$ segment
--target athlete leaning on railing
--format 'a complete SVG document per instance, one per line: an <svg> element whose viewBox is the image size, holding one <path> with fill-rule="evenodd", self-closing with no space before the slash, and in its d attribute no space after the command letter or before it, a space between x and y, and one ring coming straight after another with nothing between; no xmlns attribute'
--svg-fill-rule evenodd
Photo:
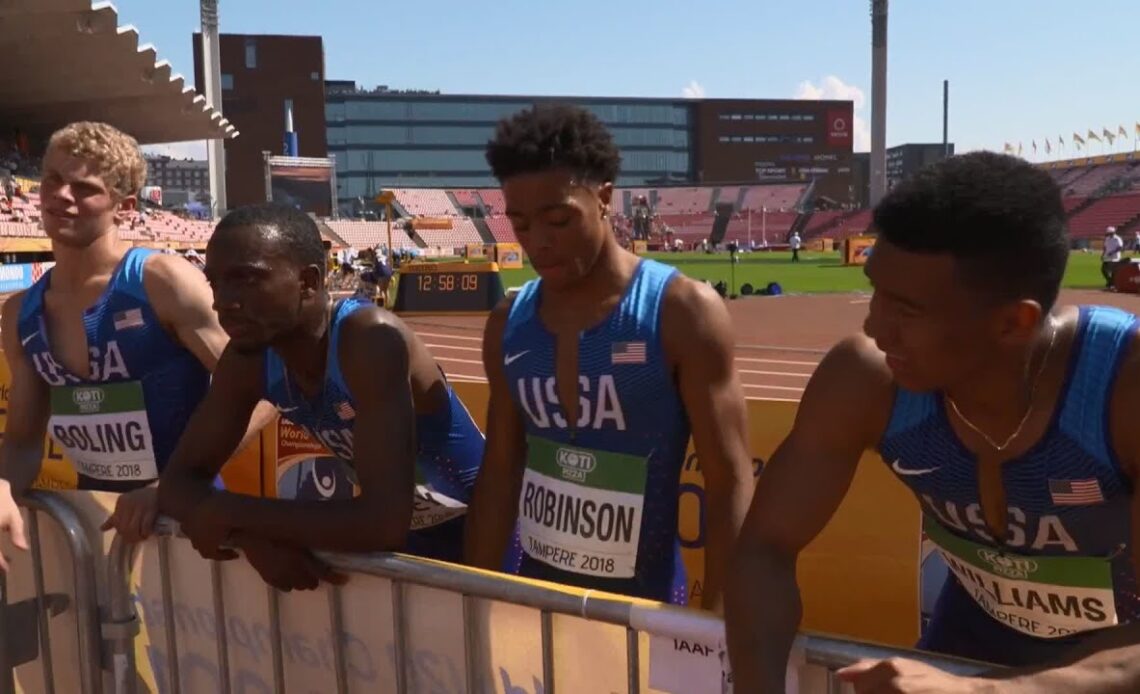
<svg viewBox="0 0 1140 694"><path fill-rule="evenodd" d="M1004 673L993 679L959 678L910 660L860 663L840 673L859 692L1140 692L1140 646L1076 660L1079 654L1125 642L1140 643L1140 597L1137 582L1140 482L1140 355L1136 315L1099 306L1056 308L1069 250L1060 192L1048 173L1016 158L976 152L942 161L895 188L874 211L878 240L865 268L874 290L864 332L839 343L824 359L807 386L792 430L764 469L738 546L726 602L727 629L738 693L783 693L787 656L802 615L795 572L797 555L825 526L846 494L864 450L877 449L898 479L915 493L925 515L925 530L951 569L919 649L1032 669L1054 661L1073 666L1034 673Z"/></svg>

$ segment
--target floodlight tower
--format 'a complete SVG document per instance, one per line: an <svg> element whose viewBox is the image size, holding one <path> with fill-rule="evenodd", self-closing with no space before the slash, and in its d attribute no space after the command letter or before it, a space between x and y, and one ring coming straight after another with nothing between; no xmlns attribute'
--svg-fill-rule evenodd
<svg viewBox="0 0 1140 694"><path fill-rule="evenodd" d="M872 72L870 180L870 202L872 206L876 205L886 192L886 131L888 0L871 0L872 36Z"/></svg>
<svg viewBox="0 0 1140 694"><path fill-rule="evenodd" d="M220 45L218 15L218 0L200 0L201 48L204 84L203 85L204 96L208 104L220 114L222 113L222 99L220 61ZM207 143L207 153L212 217L216 219L222 215L227 208L225 181L224 139L209 139Z"/></svg>

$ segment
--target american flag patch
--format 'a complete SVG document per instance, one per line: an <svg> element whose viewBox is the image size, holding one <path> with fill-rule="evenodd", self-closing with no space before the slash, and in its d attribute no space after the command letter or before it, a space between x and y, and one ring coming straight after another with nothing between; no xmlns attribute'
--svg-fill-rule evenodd
<svg viewBox="0 0 1140 694"><path fill-rule="evenodd" d="M646 343L643 341L633 341L631 342L618 342L612 343L611 350L611 364L644 364L646 361Z"/></svg>
<svg viewBox="0 0 1140 694"><path fill-rule="evenodd" d="M1095 478L1079 480L1049 480L1048 484L1051 497L1054 504L1059 505L1090 505L1102 503L1105 501L1099 482Z"/></svg>
<svg viewBox="0 0 1140 694"><path fill-rule="evenodd" d="M143 326L144 322L141 310L137 308L120 312L116 312L113 316L113 320L115 330L123 330Z"/></svg>
<svg viewBox="0 0 1140 694"><path fill-rule="evenodd" d="M348 401L342 401L336 405L334 409L339 417L343 420L350 420L355 418L355 410Z"/></svg>

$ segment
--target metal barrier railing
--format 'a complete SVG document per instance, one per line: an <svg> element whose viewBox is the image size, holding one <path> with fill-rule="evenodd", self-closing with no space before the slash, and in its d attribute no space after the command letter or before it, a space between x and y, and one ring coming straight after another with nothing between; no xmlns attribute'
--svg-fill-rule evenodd
<svg viewBox="0 0 1140 694"><path fill-rule="evenodd" d="M320 557L337 571L379 577L391 585L391 651L396 694L412 691L415 678L410 663L407 589L432 588L459 596L462 602L462 691L477 692L488 679L490 662L482 659L483 636L478 609L480 601L502 602L538 611L542 680L535 687L544 694L555 693L556 650L555 615L565 615L622 627L625 635L624 667L627 692L638 693L642 690L641 634L676 638L704 644L719 644L723 657L724 625L719 618L706 613L592 592L571 591L493 573L468 570L394 554L352 555L320 553ZM74 566L74 604L77 621L78 663L65 665L77 668L81 694L103 694L105 673L109 670L115 694L136 694L141 680L135 652L141 624L131 581L136 547L115 537L106 558L107 610L100 624L97 557L81 514L63 495L33 491L22 503L31 510L28 531L32 552L39 653L46 693L57 692L49 613L65 608L46 594L38 511L51 518L61 529ZM864 658L915 657L942 669L961 674L978 674L992 666L805 633L796 642L801 663L826 670L820 690L831 694L842 689L833 671ZM164 519L159 523L156 534L161 605L167 660L155 673L161 691L179 694L183 689L171 567L177 524ZM232 682L228 611L231 596L225 594L221 563L210 561L211 622L215 639L218 691L229 694ZM331 653L329 685L335 680L337 692L349 691L350 668L342 588L327 585L327 603ZM272 692L285 693L286 664L280 593L265 584ZM248 607L249 596L243 592L238 609Z"/></svg>
<svg viewBox="0 0 1140 694"><path fill-rule="evenodd" d="M459 594L463 600L464 679L467 691L476 691L482 676L473 601L479 599L504 602L539 610L541 620L542 690L545 694L555 694L554 615L569 615L626 628L626 689L632 694L641 692L639 632L707 643L724 643L724 623L714 615L666 605L650 605L603 594L573 593L488 572L452 569L445 565L394 554L354 555L319 553L320 558L337 571L381 577L391 582L393 650L396 694L411 692L404 586L422 586ZM116 538L110 550L108 573L111 600L109 614L111 633L105 628L115 666L116 693L135 694L134 639L140 622L131 598L130 573L134 548ZM918 657L940 668L961 674L977 674L988 667L978 663L930 657L896 649L807 634L797 640L806 664L828 669L826 692L839 692L841 686L832 671L865 658ZM167 653L172 654L165 670L165 692L182 692L178 663L178 647L170 569L170 545L177 525L164 519L159 525L157 535ZM226 604L219 562L211 562L214 631L217 635L218 679L222 692L230 692L231 677L227 637ZM268 606L273 692L285 692L285 667L278 591L266 585ZM336 691L348 691L348 665L343 640L333 637L331 645ZM342 634L344 621L340 586L327 586L331 633Z"/></svg>
<svg viewBox="0 0 1140 694"><path fill-rule="evenodd" d="M27 531L33 563L33 578L35 589L35 608L38 622L39 656L43 673L45 692L52 694L56 691L55 680L55 664L52 657L50 615L60 613L67 607L66 603L46 594L39 520L39 512L50 518L60 527L73 563L73 585L79 662L74 664L78 674L81 694L103 694L99 607L97 586L96 553L92 547L87 528L77 510L59 495L47 492L34 491L27 493L20 503L32 512L28 517ZM12 633L5 640L12 644ZM11 616L6 606L5 617ZM4 674L11 678L10 669ZM5 591L5 604L9 596Z"/></svg>

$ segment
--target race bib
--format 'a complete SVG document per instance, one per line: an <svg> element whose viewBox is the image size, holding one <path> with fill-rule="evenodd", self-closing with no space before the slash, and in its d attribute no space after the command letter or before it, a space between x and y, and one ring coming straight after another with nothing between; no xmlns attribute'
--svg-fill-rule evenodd
<svg viewBox="0 0 1140 694"><path fill-rule="evenodd" d="M1001 551L957 537L929 518L924 518L924 529L948 566L976 602L994 619L1022 633L1039 638L1060 638L1084 631L1117 625L1110 561L1101 558L1024 556Z"/></svg>
<svg viewBox="0 0 1140 694"><path fill-rule="evenodd" d="M99 480L119 482L142 482L154 480L158 475L150 429L141 384L137 380L118 383L59 386L51 388L51 417L49 423L50 434L74 463L80 474Z"/></svg>
<svg viewBox="0 0 1140 694"><path fill-rule="evenodd" d="M565 571L607 578L631 578L635 573L643 506L647 463L645 459L634 456L573 447L528 435L527 462L519 504L520 537L524 551L533 558Z"/></svg>

